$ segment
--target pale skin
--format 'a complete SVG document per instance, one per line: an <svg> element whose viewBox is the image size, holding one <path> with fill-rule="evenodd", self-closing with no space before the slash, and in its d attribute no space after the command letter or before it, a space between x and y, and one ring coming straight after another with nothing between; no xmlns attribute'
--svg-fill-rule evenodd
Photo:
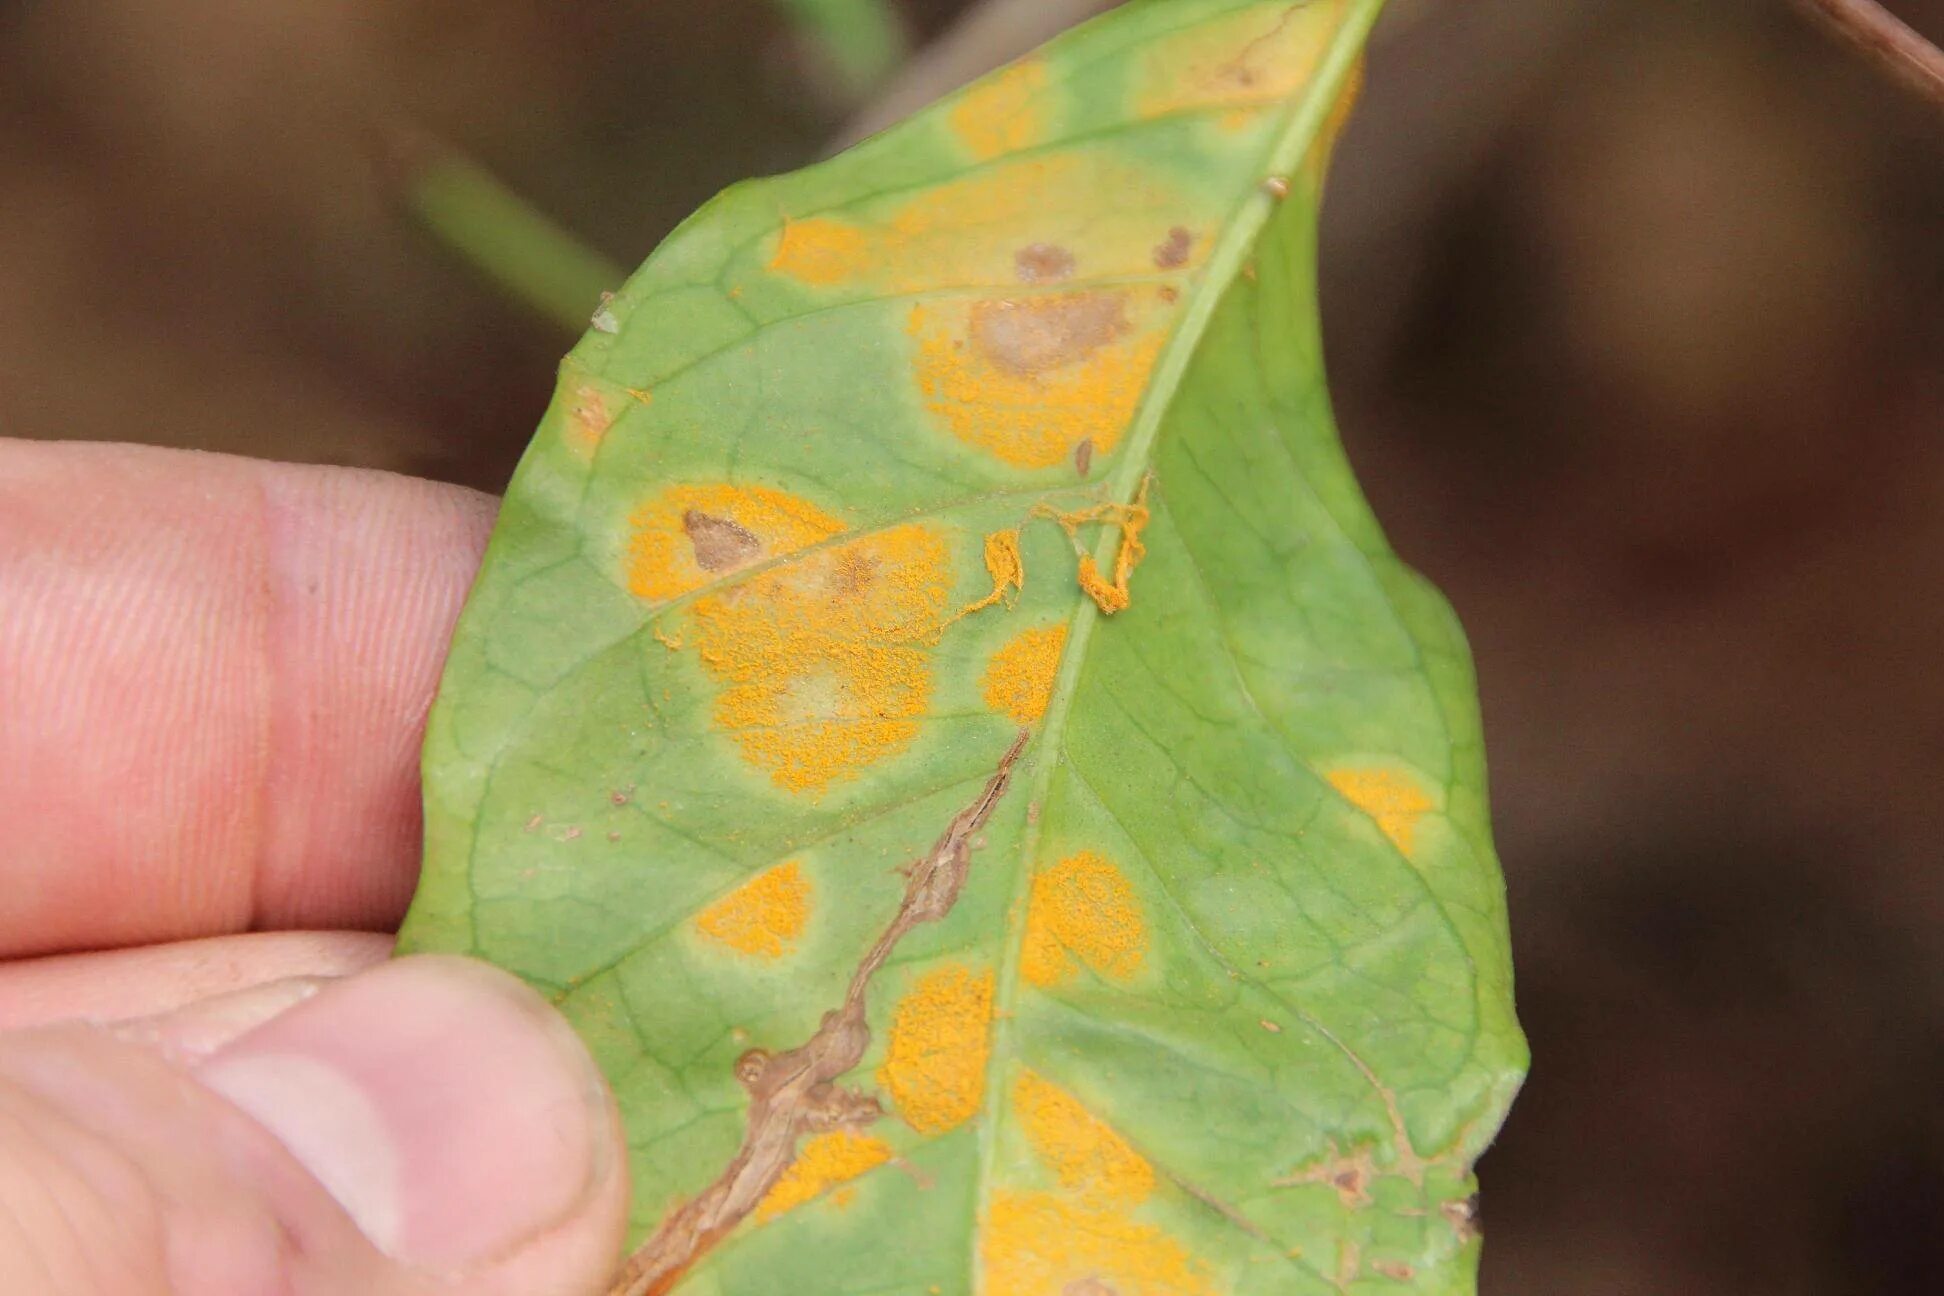
<svg viewBox="0 0 1944 1296"><path fill-rule="evenodd" d="M0 1127L0 1291L188 1296L403 1294L462 1288L472 1296L601 1293L625 1231L626 1165L611 1099L572 1033L542 1002L505 975L463 960L386 960L419 867L417 749L447 642L492 519L493 501L468 491L394 476L128 447L0 441Z"/></svg>

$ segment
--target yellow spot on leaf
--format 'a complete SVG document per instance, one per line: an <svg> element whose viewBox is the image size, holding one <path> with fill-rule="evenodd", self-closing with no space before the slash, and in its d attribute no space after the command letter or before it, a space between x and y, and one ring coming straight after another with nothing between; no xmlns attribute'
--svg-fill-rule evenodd
<svg viewBox="0 0 1944 1296"><path fill-rule="evenodd" d="M1284 100L1300 90L1313 74L1344 16L1344 0L1319 0L1311 4L1264 3L1191 27L1149 46L1137 84L1136 111L1143 117L1210 108L1239 109Z"/></svg>
<svg viewBox="0 0 1944 1296"><path fill-rule="evenodd" d="M974 972L960 966L947 966L923 974L906 994L894 1012L887 1055L877 1075L905 1120L920 1133L935 1134L955 1128L978 1112L984 1093L994 982L991 972Z"/></svg>
<svg viewBox="0 0 1944 1296"><path fill-rule="evenodd" d="M929 703L932 681L929 651L942 629L950 584L948 550L936 531L911 523L821 550L695 602L694 641L704 666L724 687L715 706L715 723L736 740L746 760L770 773L775 784L793 792L817 791L908 746Z"/></svg>
<svg viewBox="0 0 1944 1296"><path fill-rule="evenodd" d="M1060 1296L1068 1292L1114 1292L1118 1296L1213 1296L1214 1289L1204 1268L1175 1239L1158 1228L1133 1221L1120 1212L1073 1204L1054 1194L1000 1190L991 1199L979 1247L985 1275L984 1296Z"/></svg>
<svg viewBox="0 0 1944 1296"><path fill-rule="evenodd" d="M1014 1105L1021 1123L1035 1151L1065 1189L1099 1203L1118 1202L1133 1206L1152 1194L1156 1181L1153 1167L1104 1122L1087 1110L1073 1095L1030 1071L1023 1071L1014 1087Z"/></svg>
<svg viewBox="0 0 1944 1296"><path fill-rule="evenodd" d="M1034 146L1043 140L1045 132L1044 90L1047 72L1041 60L1028 58L1003 69L970 88L948 115L948 124L972 155L981 160Z"/></svg>
<svg viewBox="0 0 1944 1296"><path fill-rule="evenodd" d="M771 960L780 957L800 936L808 919L811 889L797 862L791 861L765 871L703 910L694 921L702 934L741 953Z"/></svg>
<svg viewBox="0 0 1944 1296"><path fill-rule="evenodd" d="M894 1150L883 1139L843 1129L812 1136L804 1142L794 1162L760 1202L755 1213L758 1220L766 1220L812 1200L831 1189L856 1178L891 1160Z"/></svg>
<svg viewBox="0 0 1944 1296"><path fill-rule="evenodd" d="M1185 223L1199 227L1220 220L1224 210L1211 195L1183 192L1151 168L1136 168L1097 148L1001 159L967 175L899 200L862 203L835 214L784 221L770 255L769 269L812 287L903 293L1007 284L1059 282L1077 274L1102 277L1152 275L1151 249L1170 227ZM1101 194L1114 194L1114 203L1103 208Z"/></svg>
<svg viewBox="0 0 1944 1296"><path fill-rule="evenodd" d="M654 603L692 592L727 573L760 561L786 555L844 531L844 523L796 497L766 487L713 484L671 486L647 500L633 513L626 562L628 584L634 595Z"/></svg>
<svg viewBox="0 0 1944 1296"><path fill-rule="evenodd" d="M568 446L579 458L590 459L613 423L613 416L599 390L593 386L584 384L575 389L564 427L564 438Z"/></svg>
<svg viewBox="0 0 1944 1296"><path fill-rule="evenodd" d="M1145 921L1131 885L1117 867L1096 852L1081 852L1036 875L1032 882L1022 953L1021 971L1029 983L1043 988L1057 985L1076 975L1076 959L1104 978L1124 981L1140 970L1148 943Z"/></svg>
<svg viewBox="0 0 1944 1296"><path fill-rule="evenodd" d="M982 679L982 694L987 705L1022 724L1031 724L1044 717L1068 633L1064 624L1026 629L1009 640L991 658Z"/></svg>
<svg viewBox="0 0 1944 1296"><path fill-rule="evenodd" d="M923 303L913 306L907 326L916 343L915 376L927 408L957 438L1019 468L1047 468L1067 461L1082 441L1092 440L1097 454L1110 451L1125 432L1164 340L1168 311L1157 309L1158 295L1124 290L1034 295L963 303Z"/></svg>
<svg viewBox="0 0 1944 1296"><path fill-rule="evenodd" d="M814 286L828 286L845 282L857 276L870 261L872 250L864 233L855 227L839 221L823 218L807 218L802 220L785 220L768 268Z"/></svg>
<svg viewBox="0 0 1944 1296"><path fill-rule="evenodd" d="M1375 821L1383 833L1408 857L1415 847L1418 824L1425 814L1435 809L1435 803L1415 781L1394 770L1374 767L1339 769L1328 774L1328 781L1339 794Z"/></svg>

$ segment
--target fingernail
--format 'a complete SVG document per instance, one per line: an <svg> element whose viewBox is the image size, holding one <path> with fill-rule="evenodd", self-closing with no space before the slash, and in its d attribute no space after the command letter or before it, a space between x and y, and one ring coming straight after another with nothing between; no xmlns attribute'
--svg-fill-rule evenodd
<svg viewBox="0 0 1944 1296"><path fill-rule="evenodd" d="M262 1124L317 1178L379 1249L404 1262L434 1269L459 1269L514 1248L567 1218L614 1170L609 1153L612 1108L597 1070L571 1028L537 995L509 975L466 959L422 957L399 960L332 985L218 1052L195 1072L201 1080Z"/></svg>

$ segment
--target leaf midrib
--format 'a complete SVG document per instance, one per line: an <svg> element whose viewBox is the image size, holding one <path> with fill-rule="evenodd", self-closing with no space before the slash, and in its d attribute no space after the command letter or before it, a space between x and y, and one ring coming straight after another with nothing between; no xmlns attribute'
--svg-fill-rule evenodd
<svg viewBox="0 0 1944 1296"><path fill-rule="evenodd" d="M1157 362L1147 390L1130 423L1125 450L1104 484L1108 500L1129 501L1151 468L1158 432L1209 322L1281 201L1308 201L1294 192L1282 200L1260 190L1249 195L1213 248L1199 286L1188 301L1181 320ZM1012 895L1005 912L1016 921L1001 947L1001 965L996 969L991 1031L984 1080L988 1116L979 1132L973 1212L968 1229L969 1293L983 1291L983 1260L977 1241L996 1158L1001 1123L995 1085L1001 1067L1012 1058L1009 1040L1019 987L1025 903L1046 815L1027 814L1019 842ZM1349 0L1349 10L1320 62L1305 95L1289 113L1287 124L1265 159L1262 177L1291 177L1308 154L1366 42L1384 0ZM1093 631L1102 614L1090 598L1080 597L1068 625L1067 644L1034 745L1032 775L1023 789L1029 805L1044 807ZM1095 561L1106 565L1119 539L1111 527L1096 546Z"/></svg>

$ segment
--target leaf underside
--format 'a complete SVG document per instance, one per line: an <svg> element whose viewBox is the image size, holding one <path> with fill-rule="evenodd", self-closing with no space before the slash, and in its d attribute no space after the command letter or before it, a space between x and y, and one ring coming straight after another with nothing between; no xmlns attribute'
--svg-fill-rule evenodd
<svg viewBox="0 0 1944 1296"><path fill-rule="evenodd" d="M557 394L515 478L455 644L426 742L427 865L400 948L470 952L514 970L550 996L584 1034L615 1086L632 1146L637 1253L628 1289L714 1296L1196 1296L1473 1288L1472 1163L1497 1130L1524 1070L1470 664L1460 630L1440 597L1388 551L1338 448L1323 381L1312 266L1322 162L1380 0L1160 0L1126 6L825 165L731 188L673 234L616 296L563 366Z"/></svg>

